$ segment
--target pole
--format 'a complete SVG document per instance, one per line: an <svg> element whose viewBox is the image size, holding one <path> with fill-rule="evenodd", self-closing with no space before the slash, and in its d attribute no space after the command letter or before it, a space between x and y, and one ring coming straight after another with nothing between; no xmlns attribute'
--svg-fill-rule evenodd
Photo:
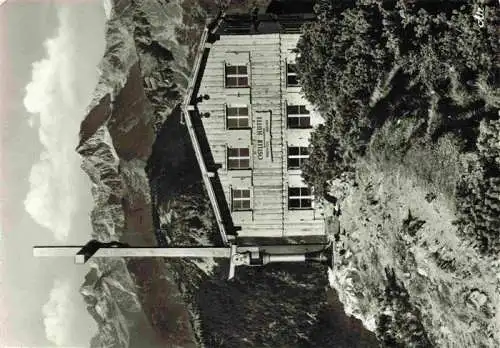
<svg viewBox="0 0 500 348"><path fill-rule="evenodd" d="M238 246L234 244L228 247L131 247L126 244L118 242L103 243L96 240L91 240L84 246L33 246L33 256L38 257L58 257L73 256L76 264L83 264L93 257L105 258L122 257L131 257L146 258L151 257L174 258L225 258L230 260L229 279L234 278L236 266L263 266L269 263L319 262L333 268L333 245L312 244L292 245L248 246Z"/></svg>
<svg viewBox="0 0 500 348"><path fill-rule="evenodd" d="M191 247L163 248L133 247L101 247L96 250L90 256L84 246L76 247L40 246L36 246L32 248L34 257L75 257L75 263L80 264L84 263L91 257L107 258L120 257L154 257L173 258L186 257L195 258L199 257L222 258L230 258L230 248L224 247L220 248L200 247L195 248Z"/></svg>

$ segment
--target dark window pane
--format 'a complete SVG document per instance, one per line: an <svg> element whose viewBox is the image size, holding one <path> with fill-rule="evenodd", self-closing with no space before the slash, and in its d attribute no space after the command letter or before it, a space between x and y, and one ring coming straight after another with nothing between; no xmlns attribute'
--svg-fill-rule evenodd
<svg viewBox="0 0 500 348"><path fill-rule="evenodd" d="M239 149L237 148L230 148L229 147L228 152L229 157L237 157L239 154Z"/></svg>
<svg viewBox="0 0 500 348"><path fill-rule="evenodd" d="M291 168L298 168L300 167L300 163L299 158L289 158L288 161L288 167Z"/></svg>
<svg viewBox="0 0 500 348"><path fill-rule="evenodd" d="M243 159L245 160L240 160L240 168L248 168L250 167L250 163L248 159Z"/></svg>
<svg viewBox="0 0 500 348"><path fill-rule="evenodd" d="M301 147L300 150L300 151L302 155L307 155L308 157L309 153L309 148L305 147Z"/></svg>
<svg viewBox="0 0 500 348"><path fill-rule="evenodd" d="M237 69L237 73L241 75L246 75L247 73L247 66L245 65L243 66L238 66Z"/></svg>
<svg viewBox="0 0 500 348"><path fill-rule="evenodd" d="M228 128L238 128L239 124L238 126L238 119L229 119L228 118L227 123Z"/></svg>
<svg viewBox="0 0 500 348"><path fill-rule="evenodd" d="M241 107L243 108L239 108L239 115L242 116L247 116L248 114L248 108L246 107Z"/></svg>
<svg viewBox="0 0 500 348"><path fill-rule="evenodd" d="M244 157L248 157L249 155L249 148L241 148L239 149L240 151L240 156Z"/></svg>
<svg viewBox="0 0 500 348"><path fill-rule="evenodd" d="M242 191L240 190L233 190L233 198L241 198L242 196Z"/></svg>
<svg viewBox="0 0 500 348"><path fill-rule="evenodd" d="M246 77L239 77L238 80L238 86L248 86L248 78Z"/></svg>
<svg viewBox="0 0 500 348"><path fill-rule="evenodd" d="M229 159L228 162L228 168L231 169L238 169L239 167L239 160L237 160Z"/></svg>
<svg viewBox="0 0 500 348"><path fill-rule="evenodd" d="M250 198L250 190L241 190L241 197L246 198Z"/></svg>
<svg viewBox="0 0 500 348"><path fill-rule="evenodd" d="M297 64L288 64L287 67L289 75L291 73L295 73L297 72L296 65Z"/></svg>
<svg viewBox="0 0 500 348"><path fill-rule="evenodd" d="M288 150L288 152L290 156L299 155L299 147L289 147Z"/></svg>
<svg viewBox="0 0 500 348"><path fill-rule="evenodd" d="M233 201L233 210L241 210L241 205L242 207L241 201L237 200L235 201Z"/></svg>
<svg viewBox="0 0 500 348"><path fill-rule="evenodd" d="M297 86L299 84L298 79L296 75L291 75L287 76L287 85L290 86Z"/></svg>
<svg viewBox="0 0 500 348"><path fill-rule="evenodd" d="M226 86L230 87L234 87L237 86L237 78L235 77L227 77L226 80Z"/></svg>
<svg viewBox="0 0 500 348"><path fill-rule="evenodd" d="M227 110L227 116L236 116L238 111L237 108L232 107L228 107Z"/></svg>
<svg viewBox="0 0 500 348"><path fill-rule="evenodd" d="M235 66L232 66L226 65L226 75L232 75L237 74L237 68L239 67Z"/></svg>
<svg viewBox="0 0 500 348"><path fill-rule="evenodd" d="M242 128L247 128L249 125L248 118L240 118L239 121L239 127Z"/></svg>
<svg viewBox="0 0 500 348"><path fill-rule="evenodd" d="M302 199L301 202L301 206L304 208L310 208L312 207L312 203L311 199Z"/></svg>
<svg viewBox="0 0 500 348"><path fill-rule="evenodd" d="M288 128L297 128L299 126L298 119L299 118L288 118L287 122L288 126Z"/></svg>
<svg viewBox="0 0 500 348"><path fill-rule="evenodd" d="M296 105L287 105L287 114L290 115L294 115L298 114L298 106Z"/></svg>
<svg viewBox="0 0 500 348"><path fill-rule="evenodd" d="M289 194L290 198L292 196L299 196L300 194L300 188L294 187L290 187L289 190Z"/></svg>
<svg viewBox="0 0 500 348"><path fill-rule="evenodd" d="M290 115L306 115L310 114L310 111L303 105L288 105L287 108L287 114Z"/></svg>
<svg viewBox="0 0 500 348"><path fill-rule="evenodd" d="M310 194L310 189L307 187L302 187L300 188L301 192L301 196L309 196Z"/></svg>
<svg viewBox="0 0 500 348"><path fill-rule="evenodd" d="M305 127L310 127L310 117L301 117L299 120L299 126L302 127L307 128Z"/></svg>
<svg viewBox="0 0 500 348"><path fill-rule="evenodd" d="M306 107L305 105L301 105L300 107L299 105L299 113L302 114L310 114L310 112Z"/></svg>
<svg viewBox="0 0 500 348"><path fill-rule="evenodd" d="M300 208L300 200L298 199L289 199L289 208Z"/></svg>
<svg viewBox="0 0 500 348"><path fill-rule="evenodd" d="M233 210L249 210L250 208L250 201L249 199L247 200L239 200L233 201Z"/></svg>

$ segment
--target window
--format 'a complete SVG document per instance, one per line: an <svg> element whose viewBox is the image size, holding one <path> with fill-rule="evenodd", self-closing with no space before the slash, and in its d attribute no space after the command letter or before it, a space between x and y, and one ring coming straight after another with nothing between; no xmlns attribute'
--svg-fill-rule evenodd
<svg viewBox="0 0 500 348"><path fill-rule="evenodd" d="M248 169L250 166L250 161L249 148L229 148L228 151L228 169Z"/></svg>
<svg viewBox="0 0 500 348"><path fill-rule="evenodd" d="M291 169L300 169L305 159L309 158L309 151L308 147L288 147L288 168Z"/></svg>
<svg viewBox="0 0 500 348"><path fill-rule="evenodd" d="M308 209L312 207L313 196L311 195L311 191L309 187L289 187L288 192L288 207L290 210L297 209Z"/></svg>
<svg viewBox="0 0 500 348"><path fill-rule="evenodd" d="M294 87L299 85L299 84L296 71L296 65L294 64L287 64L287 86L290 87Z"/></svg>
<svg viewBox="0 0 500 348"><path fill-rule="evenodd" d="M287 105L287 120L288 128L307 128L311 127L310 122L310 112L305 105Z"/></svg>
<svg viewBox="0 0 500 348"><path fill-rule="evenodd" d="M227 129L249 128L249 114L247 106L242 106L238 107L226 107L227 123Z"/></svg>
<svg viewBox="0 0 500 348"><path fill-rule="evenodd" d="M246 65L229 65L225 64L225 79L226 87L248 87L248 70Z"/></svg>
<svg viewBox="0 0 500 348"><path fill-rule="evenodd" d="M250 210L251 206L250 189L232 189L232 211Z"/></svg>

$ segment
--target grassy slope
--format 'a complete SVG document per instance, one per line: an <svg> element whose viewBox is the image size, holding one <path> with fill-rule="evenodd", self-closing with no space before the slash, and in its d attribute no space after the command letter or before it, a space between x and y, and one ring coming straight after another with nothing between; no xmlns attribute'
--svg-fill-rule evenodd
<svg viewBox="0 0 500 348"><path fill-rule="evenodd" d="M348 309L374 327L375 321L381 310L378 298L384 287L384 267L395 268L397 278L403 281L410 295L410 302L420 310L424 327L431 338L439 347L496 346L487 336L499 331L495 324L495 313L498 309L498 286L496 276L500 270L498 266L478 254L474 249L459 238L453 222L456 218L453 204L445 185L438 190L438 185L429 184L403 164L394 165L371 156L358 164L356 177L357 187L351 189L342 205L341 225L345 232L337 245L337 250L335 282L343 302L352 305ZM447 162L450 158L437 151L436 155L426 152L424 157L415 159L423 168L435 164L435 171L430 175L437 184L454 170L440 171L439 165L454 165ZM415 222L407 224L409 213Z"/></svg>

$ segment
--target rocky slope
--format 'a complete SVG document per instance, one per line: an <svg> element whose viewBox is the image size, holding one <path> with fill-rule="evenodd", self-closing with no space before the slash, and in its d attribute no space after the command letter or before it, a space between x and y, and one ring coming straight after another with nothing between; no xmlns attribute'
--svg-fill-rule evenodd
<svg viewBox="0 0 500 348"><path fill-rule="evenodd" d="M368 161L358 166L354 186L336 181L331 192L341 199L342 213L340 220L343 231L336 239L337 248L334 273L330 274L332 286L336 289L347 312L362 320L365 326L390 340L391 336L397 336L399 342L407 340L409 346L413 346L417 340L422 343L416 346L459 347L498 347L500 342L500 260L482 256L470 244L461 239L453 222L456 218L453 205L444 195L424 186L402 168L391 170L375 161ZM415 325L406 324L413 320Z"/></svg>

